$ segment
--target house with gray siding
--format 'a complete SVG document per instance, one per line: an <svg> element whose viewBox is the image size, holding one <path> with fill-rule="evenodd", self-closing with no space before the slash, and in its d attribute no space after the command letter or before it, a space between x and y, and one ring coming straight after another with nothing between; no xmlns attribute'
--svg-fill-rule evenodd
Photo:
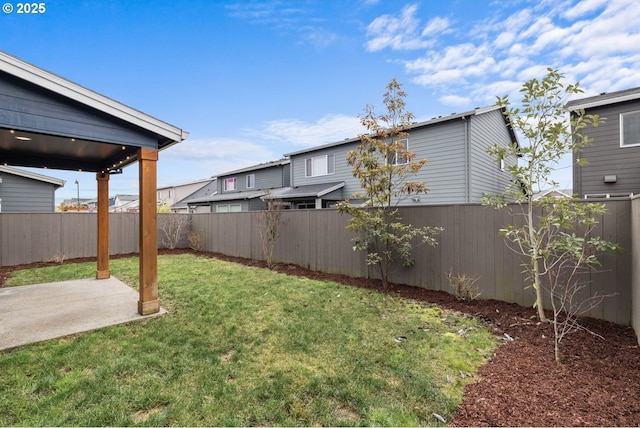
<svg viewBox="0 0 640 428"><path fill-rule="evenodd" d="M259 164L218 175L216 181L216 192L207 196L191 198L187 202L190 212L215 212L219 213L261 210L265 208L264 197L268 195L275 190L288 186L290 182L289 159L281 159L281 160Z"/></svg>
<svg viewBox="0 0 640 428"><path fill-rule="evenodd" d="M64 180L30 172L20 169L7 166L0 166L0 212L55 212L55 191L64 186L65 182Z"/></svg>
<svg viewBox="0 0 640 428"><path fill-rule="evenodd" d="M640 87L569 101L567 107L571 113L584 110L586 114L596 114L605 119L597 128L591 127L586 128L581 132L594 140L592 144L584 148L581 153L573 154L573 182L574 192L581 198L594 198L627 197L640 193ZM577 159L585 159L588 163L583 166L577 166Z"/></svg>
<svg viewBox="0 0 640 428"><path fill-rule="evenodd" d="M437 118L414 124L408 128L407 149L416 153L416 159L426 158L428 162L413 180L425 181L431 191L426 195L416 195L398 200L398 205L450 204L479 202L486 193L501 193L509 186L511 178L505 168L518 162L515 157L498 162L486 153L487 148L495 144L506 146L518 142L501 107L493 106ZM352 170L346 160L348 152L357 148L360 143L359 137L285 154L291 161L291 187L288 191L279 193L283 200L288 202L295 208L324 208L333 206L336 202L349 198L352 194L362 191L359 181L353 177Z"/></svg>

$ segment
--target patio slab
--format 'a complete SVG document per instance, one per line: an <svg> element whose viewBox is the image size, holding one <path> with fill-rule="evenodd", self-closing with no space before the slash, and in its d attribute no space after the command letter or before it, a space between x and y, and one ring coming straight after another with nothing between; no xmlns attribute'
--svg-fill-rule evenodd
<svg viewBox="0 0 640 428"><path fill-rule="evenodd" d="M114 277L106 279L87 279L4 288L0 288L0 351L11 349L19 346L97 329L104 327L152 317L166 313L162 307L159 313L145 316L137 314L139 294L136 290Z"/></svg>

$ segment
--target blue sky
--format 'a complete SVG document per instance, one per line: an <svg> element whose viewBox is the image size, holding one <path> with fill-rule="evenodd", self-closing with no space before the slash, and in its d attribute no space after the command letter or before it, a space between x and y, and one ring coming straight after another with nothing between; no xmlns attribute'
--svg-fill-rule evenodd
<svg viewBox="0 0 640 428"><path fill-rule="evenodd" d="M548 65L567 75L567 82L580 81L586 96L640 86L640 4L635 0L529 0L331 1L205 1L47 0L43 14L16 14L17 0L2 0L15 6L13 13L0 13L0 48L6 52L189 132L189 140L159 153L158 180L159 187L210 177L227 171L281 158L284 153L353 137L362 132L358 118L367 103L380 107L385 85L395 76L407 91L407 108L420 120L495 104L496 96L510 94L515 101L523 81L543 76ZM67 180L66 186L56 192L56 200L76 197L75 179L79 180L81 197L96 196L95 174L49 170L39 172ZM138 166L131 166L110 180L110 194L138 193ZM571 186L571 167L568 158L555 173L562 186Z"/></svg>

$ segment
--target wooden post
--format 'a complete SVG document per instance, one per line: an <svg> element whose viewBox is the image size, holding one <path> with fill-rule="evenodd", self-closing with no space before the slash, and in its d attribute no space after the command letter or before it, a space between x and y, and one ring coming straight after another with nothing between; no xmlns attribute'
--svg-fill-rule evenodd
<svg viewBox="0 0 640 428"><path fill-rule="evenodd" d="M108 199L109 190L108 186L109 180L109 174L100 172L96 174L98 193L97 222L98 226L97 237L97 264L96 279L106 279L110 277L109 262L109 206Z"/></svg>
<svg viewBox="0 0 640 428"><path fill-rule="evenodd" d="M157 169L158 151L154 149L140 148L138 152L139 172L139 202L140 236L139 240L140 252L140 275L138 311L142 316L158 312L160 308L158 297L157 252Z"/></svg>

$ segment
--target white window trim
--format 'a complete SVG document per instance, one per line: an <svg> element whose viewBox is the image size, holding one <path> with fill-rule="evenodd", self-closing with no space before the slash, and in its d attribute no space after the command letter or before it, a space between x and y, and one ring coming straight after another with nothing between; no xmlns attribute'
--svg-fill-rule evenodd
<svg viewBox="0 0 640 428"><path fill-rule="evenodd" d="M255 188L255 174L248 174L246 177L246 188L249 189ZM251 185L250 181L251 182L252 180L253 184Z"/></svg>
<svg viewBox="0 0 640 428"><path fill-rule="evenodd" d="M623 116L627 114L640 114L640 110L637 110L633 111L623 112L619 114L620 130L620 148L639 147L640 143L630 144L624 144L624 121Z"/></svg>
<svg viewBox="0 0 640 428"><path fill-rule="evenodd" d="M393 165L405 165L409 163L410 162L406 161L401 163L398 163L397 161L399 157L398 151L397 153L396 151L394 156L395 162L394 161ZM409 151L408 138L402 138L394 141L405 141L405 150Z"/></svg>
<svg viewBox="0 0 640 428"><path fill-rule="evenodd" d="M223 191L233 191L237 190L237 179L234 177L230 177L232 178L227 178L223 180ZM227 187L227 183L231 181L233 181L234 184L232 189L230 189Z"/></svg>
<svg viewBox="0 0 640 428"><path fill-rule="evenodd" d="M310 157L304 159L305 171L305 178L309 178L318 177L329 175L335 175L335 156L332 152L331 154L319 155ZM325 158L327 173L325 174L313 174L313 164L314 159L319 159L321 158ZM309 159L311 162L311 172L307 167ZM329 161L329 157L331 157L331 162Z"/></svg>

